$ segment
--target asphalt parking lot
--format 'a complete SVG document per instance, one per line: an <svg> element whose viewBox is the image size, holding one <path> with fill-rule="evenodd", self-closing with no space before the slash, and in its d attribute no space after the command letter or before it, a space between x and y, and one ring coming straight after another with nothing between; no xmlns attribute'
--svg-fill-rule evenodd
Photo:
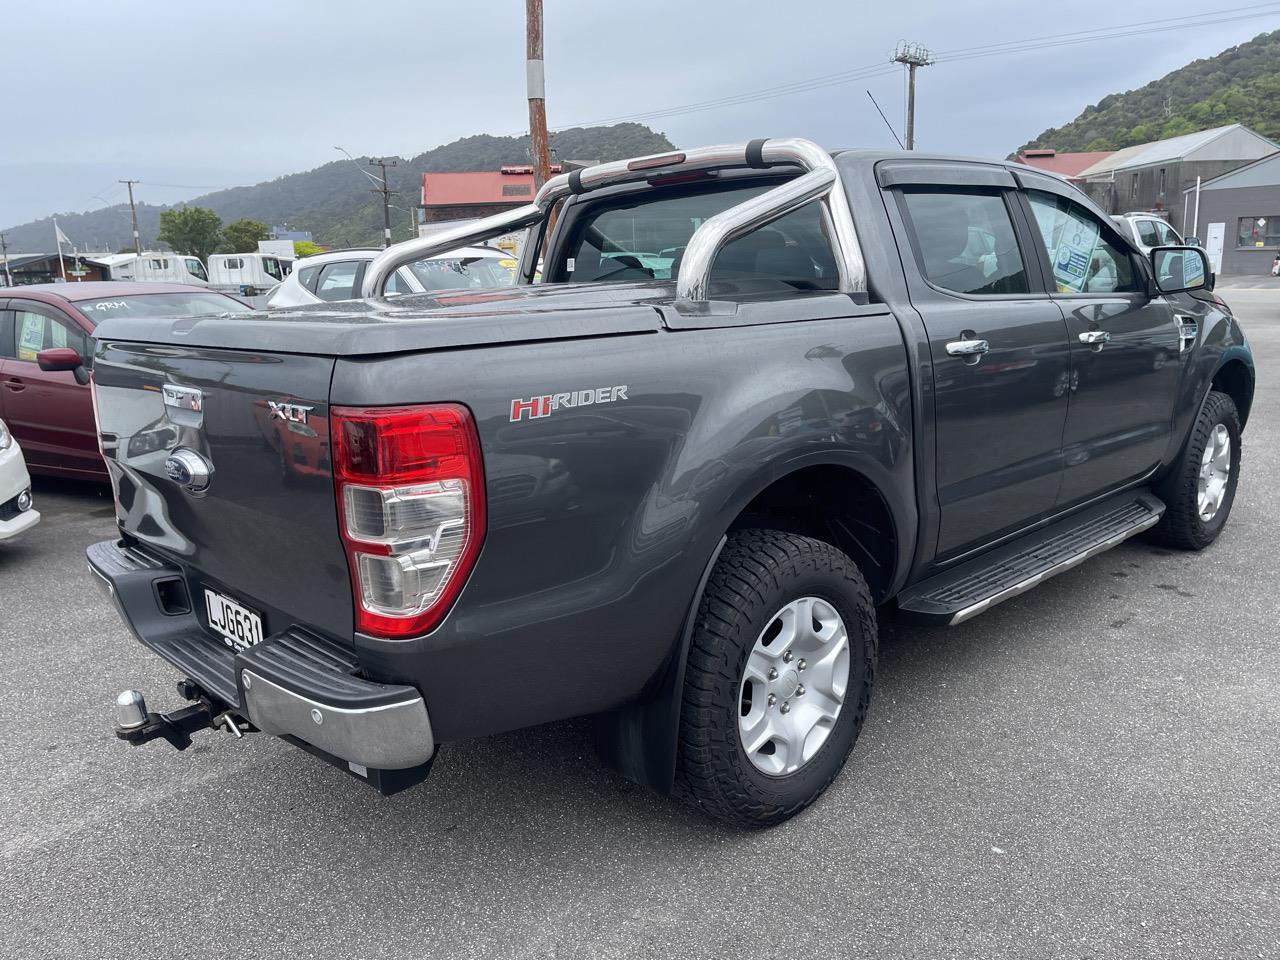
<svg viewBox="0 0 1280 960"><path fill-rule="evenodd" d="M769 833L735 833L628 783L597 765L587 722L576 721L446 747L426 784L388 800L282 741L209 732L183 754L159 744L134 750L110 736L111 704L118 689L140 687L160 710L178 706L172 671L132 640L86 578L83 548L113 534L110 492L90 486L40 481L35 490L44 521L20 543L0 548L0 738L6 774L0 784L0 955L7 957L920 957L1280 957L1280 598L1280 287L1223 290L1245 322L1261 373L1232 520L1219 543L1201 555L1178 554L1134 540L950 632L883 623L880 673L868 722L844 773L810 811Z"/></svg>

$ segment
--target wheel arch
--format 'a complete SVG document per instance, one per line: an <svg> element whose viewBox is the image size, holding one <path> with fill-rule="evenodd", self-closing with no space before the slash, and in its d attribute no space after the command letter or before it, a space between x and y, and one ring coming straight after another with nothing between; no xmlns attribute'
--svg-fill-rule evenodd
<svg viewBox="0 0 1280 960"><path fill-rule="evenodd" d="M1228 353L1224 357L1211 379L1211 390L1222 392L1231 397L1239 413L1242 429L1247 422L1253 401L1255 385L1255 375L1252 366L1241 356Z"/></svg>
<svg viewBox="0 0 1280 960"><path fill-rule="evenodd" d="M769 464L730 494L710 524L709 539L699 541L699 554L706 557L695 591L687 607L679 635L648 696L638 702L595 718L596 747L602 761L623 775L663 794L671 793L674 783L685 667L699 606L711 572L733 530L765 526L833 542L852 557L867 579L877 605L894 594L906 574L915 540L914 503L892 495L883 466L828 453L791 459L784 468ZM888 540L878 541L876 535L888 531Z"/></svg>

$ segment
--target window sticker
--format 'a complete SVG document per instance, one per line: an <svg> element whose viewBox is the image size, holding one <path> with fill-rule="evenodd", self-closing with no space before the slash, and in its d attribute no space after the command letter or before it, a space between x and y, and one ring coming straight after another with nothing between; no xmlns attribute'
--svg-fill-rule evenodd
<svg viewBox="0 0 1280 960"><path fill-rule="evenodd" d="M33 362L37 361L37 354L43 347L45 317L31 313L21 313L21 326L18 339L18 360Z"/></svg>
<svg viewBox="0 0 1280 960"><path fill-rule="evenodd" d="M1060 292L1081 292L1087 283L1089 266L1092 261L1099 234L1099 228L1095 223L1069 216L1063 224L1053 256L1054 275Z"/></svg>

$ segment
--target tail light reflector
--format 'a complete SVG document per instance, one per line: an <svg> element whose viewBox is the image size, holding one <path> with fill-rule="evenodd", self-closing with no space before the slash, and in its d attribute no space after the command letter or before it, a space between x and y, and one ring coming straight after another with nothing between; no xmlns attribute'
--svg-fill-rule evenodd
<svg viewBox="0 0 1280 960"><path fill-rule="evenodd" d="M395 640L426 634L441 621L462 588L478 554L485 531L484 480L478 436L470 412L459 404L331 409L334 474L342 534L352 575L357 631Z"/></svg>

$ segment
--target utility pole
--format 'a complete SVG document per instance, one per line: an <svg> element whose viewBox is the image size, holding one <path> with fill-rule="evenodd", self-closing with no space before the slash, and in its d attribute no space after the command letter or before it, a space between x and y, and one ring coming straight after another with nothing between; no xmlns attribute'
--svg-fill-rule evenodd
<svg viewBox="0 0 1280 960"><path fill-rule="evenodd" d="M4 233L0 233L0 255L3 259L5 280L5 287L12 287L13 283L9 268L9 264L7 254L7 239Z"/></svg>
<svg viewBox="0 0 1280 960"><path fill-rule="evenodd" d="M391 246L390 198L392 194L387 177L387 167L397 167L397 161L393 159L389 161L385 158L378 158L368 160L368 165L380 167L382 175L380 188L374 187L372 192L381 193L383 198L384 218L384 248Z"/></svg>
<svg viewBox="0 0 1280 960"><path fill-rule="evenodd" d="M141 182L138 180L121 180L117 182L126 184L128 189L129 202L131 210L133 239L136 254L140 256L142 252L137 216L132 187Z"/></svg>
<svg viewBox="0 0 1280 960"><path fill-rule="evenodd" d="M914 150L915 93L917 68L932 64L934 60L932 53L921 44L901 41L895 51L890 61L904 64L907 68L908 80L908 90L906 116L905 149Z"/></svg>
<svg viewBox="0 0 1280 960"><path fill-rule="evenodd" d="M541 188L550 177L550 169L548 150L548 137L545 107L545 79L543 53L543 0L526 0L527 80L527 92L529 111L531 149L535 191Z"/></svg>

